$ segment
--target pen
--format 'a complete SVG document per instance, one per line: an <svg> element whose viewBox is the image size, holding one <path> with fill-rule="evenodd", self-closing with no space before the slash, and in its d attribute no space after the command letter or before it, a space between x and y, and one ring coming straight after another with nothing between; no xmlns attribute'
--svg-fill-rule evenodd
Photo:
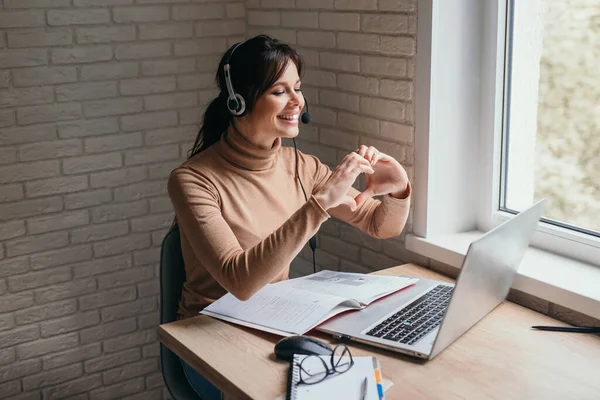
<svg viewBox="0 0 600 400"><path fill-rule="evenodd" d="M567 332L584 333L600 333L600 327L588 327L566 326L532 326L532 328L540 330L549 331Z"/></svg>
<svg viewBox="0 0 600 400"><path fill-rule="evenodd" d="M362 385L362 389L361 400L366 400L367 389L368 383L368 379L369 378L365 377Z"/></svg>

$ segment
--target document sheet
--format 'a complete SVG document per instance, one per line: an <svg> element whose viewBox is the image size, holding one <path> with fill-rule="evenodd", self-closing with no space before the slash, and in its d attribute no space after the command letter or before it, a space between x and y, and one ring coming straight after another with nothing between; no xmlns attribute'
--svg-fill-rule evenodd
<svg viewBox="0 0 600 400"><path fill-rule="evenodd" d="M229 293L205 309L213 313L225 315L238 320L245 321L264 326L277 330L291 333L300 334L311 327L319 323L321 318L346 299L335 296L305 291L300 289L288 288L284 291L274 285L267 285L247 301L240 301Z"/></svg>
<svg viewBox="0 0 600 400"><path fill-rule="evenodd" d="M363 305L367 305L374 300L385 294L392 293L409 285L415 283L418 279L409 277L395 276L382 276L366 274L341 272L324 270L314 274L273 284L319 293L323 293L345 298L355 300Z"/></svg>
<svg viewBox="0 0 600 400"><path fill-rule="evenodd" d="M232 322L282 335L303 334L327 319L346 310L363 308L376 299L406 287L416 282L416 278L388 276L379 276L330 271L325 270L309 276L279 282L267 285L246 301L239 300L229 293L205 308L201 313Z"/></svg>

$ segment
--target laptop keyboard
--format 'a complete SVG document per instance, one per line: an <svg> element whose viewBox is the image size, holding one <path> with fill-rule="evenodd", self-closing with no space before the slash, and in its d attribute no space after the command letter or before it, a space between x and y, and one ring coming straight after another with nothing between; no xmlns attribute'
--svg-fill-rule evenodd
<svg viewBox="0 0 600 400"><path fill-rule="evenodd" d="M367 335L390 340L410 345L415 343L434 329L439 325L449 302L452 293L453 287L442 285L436 285L432 290L420 297L404 308L383 321L368 332Z"/></svg>

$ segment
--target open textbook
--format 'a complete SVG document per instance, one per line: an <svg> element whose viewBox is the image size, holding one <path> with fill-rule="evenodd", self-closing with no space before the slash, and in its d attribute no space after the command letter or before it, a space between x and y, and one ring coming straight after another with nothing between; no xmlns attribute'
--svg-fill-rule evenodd
<svg viewBox="0 0 600 400"><path fill-rule="evenodd" d="M200 313L238 324L285 336L303 334L335 315L348 310L359 310L368 306L371 302L416 283L418 279L409 277L369 275L324 270L314 274L267 285L246 301L239 300L229 293L205 308Z"/></svg>

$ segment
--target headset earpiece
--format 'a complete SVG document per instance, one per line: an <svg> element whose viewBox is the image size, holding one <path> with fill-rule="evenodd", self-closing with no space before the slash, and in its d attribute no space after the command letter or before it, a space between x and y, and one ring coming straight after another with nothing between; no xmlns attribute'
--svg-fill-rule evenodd
<svg viewBox="0 0 600 400"><path fill-rule="evenodd" d="M228 92L227 107L230 113L235 116L238 117L242 116L246 110L246 106L244 98L240 94L236 93L233 87L231 76L231 70L230 61L232 56L234 52L243 42L235 44L227 57L224 64L224 73L227 91Z"/></svg>
<svg viewBox="0 0 600 400"><path fill-rule="evenodd" d="M245 105L245 101L243 97L239 94L235 93L235 97L231 98L232 97L228 98L227 102L227 106L230 113L236 116L240 116L244 113L246 108Z"/></svg>

